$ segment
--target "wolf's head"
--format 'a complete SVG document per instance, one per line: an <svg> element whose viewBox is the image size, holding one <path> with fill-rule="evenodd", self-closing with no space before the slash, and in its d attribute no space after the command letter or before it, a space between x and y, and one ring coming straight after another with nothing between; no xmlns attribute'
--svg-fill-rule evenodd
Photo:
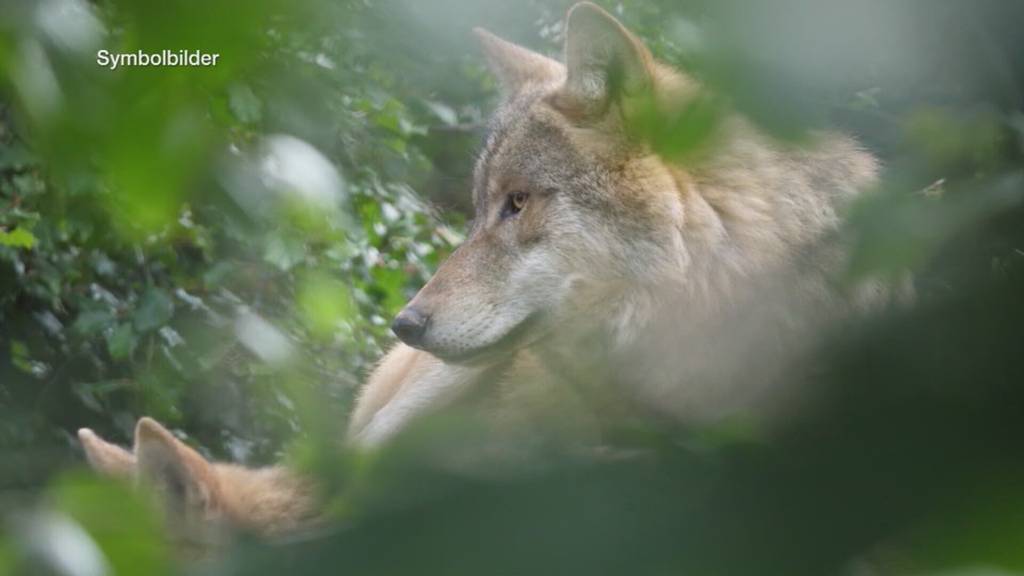
<svg viewBox="0 0 1024 576"><path fill-rule="evenodd" d="M587 320L623 287L653 281L658 259L675 240L673 211L678 211L678 198L663 192L675 189L665 168L642 146L626 135L625 120L636 103L683 97L695 88L686 78L654 62L648 50L614 18L591 3L580 3L569 12L564 64L477 30L491 68L501 83L503 99L491 122L489 136L476 166L473 187L475 215L468 237L393 322L394 333L406 343L452 362L473 361L491 356L490 352L525 345L571 320Z"/></svg>
<svg viewBox="0 0 1024 576"><path fill-rule="evenodd" d="M90 466L101 475L131 482L156 496L166 519L169 538L181 554L192 557L206 556L223 545L234 531L243 531L262 536L272 536L300 528L311 522L313 515L313 491L309 483L280 468L247 469L239 466L209 462L151 418L141 418L136 426L134 449L130 451L105 441L88 429L79 430L78 435Z"/></svg>

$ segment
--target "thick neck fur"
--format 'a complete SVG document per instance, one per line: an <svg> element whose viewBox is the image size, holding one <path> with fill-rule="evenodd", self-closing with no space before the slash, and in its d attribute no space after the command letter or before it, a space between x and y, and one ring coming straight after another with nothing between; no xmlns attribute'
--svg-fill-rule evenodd
<svg viewBox="0 0 1024 576"><path fill-rule="evenodd" d="M844 207L858 193L871 185L877 174L876 160L844 135L817 133L803 146L779 143L757 131L749 122L737 116L723 123L714 153L692 165L674 165L652 155L634 160L632 169L644 174L645 190L672 224L645 250L643 274L625 282L598 304L602 321L595 334L591 325L541 353L556 370L576 381L614 381L618 388L640 393L640 401L688 418L715 418L745 403L760 401L775 371L782 370L786 356L782 349L798 350L811 342L810 332L821 327L822 319L841 307L828 280L841 263L841 253L833 242Z"/></svg>

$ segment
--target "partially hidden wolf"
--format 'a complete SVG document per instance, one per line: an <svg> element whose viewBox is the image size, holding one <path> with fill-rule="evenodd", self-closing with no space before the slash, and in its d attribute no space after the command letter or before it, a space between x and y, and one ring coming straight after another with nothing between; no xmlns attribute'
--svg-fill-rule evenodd
<svg viewBox="0 0 1024 576"><path fill-rule="evenodd" d="M391 437L415 418L485 388L514 397L522 385L544 394L599 389L605 405L631 404L676 418L717 418L781 393L768 384L781 374L785 349L806 347L815 328L865 298L839 292L830 280L844 259L836 241L843 207L876 181L877 161L846 135L822 131L800 146L778 142L732 111L719 124L708 153L679 161L665 160L630 130L630 121L646 101L670 119L710 91L693 77L656 61L643 43L600 7L581 2L567 16L564 64L477 29L477 34L504 93L475 169L472 192L476 213L468 237L394 320L393 330L401 342L388 353L362 390L351 420L350 434L357 444L374 445Z"/></svg>
<svg viewBox="0 0 1024 576"><path fill-rule="evenodd" d="M153 419L141 418L136 426L134 448L130 451L105 441L88 429L79 430L78 435L90 466L102 475L130 482L156 495L160 509L164 512L169 536L176 550L187 556L202 558L227 543L232 535L241 532L264 537L280 536L317 525L319 515L315 486L311 481L279 466L253 469L231 464L209 462Z"/></svg>

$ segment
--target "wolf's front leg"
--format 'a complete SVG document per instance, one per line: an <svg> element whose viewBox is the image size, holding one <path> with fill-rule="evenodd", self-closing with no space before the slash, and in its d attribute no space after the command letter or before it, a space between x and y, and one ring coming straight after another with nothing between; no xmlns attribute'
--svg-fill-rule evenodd
<svg viewBox="0 0 1024 576"><path fill-rule="evenodd" d="M376 446L389 439L414 419L432 410L445 406L468 388L485 368L449 365L427 353L399 343L387 353L370 376L359 395L349 425L349 438L354 444L365 447Z"/></svg>

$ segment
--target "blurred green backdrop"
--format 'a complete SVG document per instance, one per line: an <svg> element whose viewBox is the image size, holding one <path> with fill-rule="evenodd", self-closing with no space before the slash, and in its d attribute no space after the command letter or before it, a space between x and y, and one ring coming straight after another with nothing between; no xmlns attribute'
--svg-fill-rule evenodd
<svg viewBox="0 0 1024 576"><path fill-rule="evenodd" d="M820 384L828 400L770 441L751 442L721 430L651 430L638 436L653 456L640 466L561 459L497 482L437 469L404 445L375 458L346 455L336 446L355 389L388 341L387 322L461 238L468 209L468 173L495 92L469 31L478 25L547 54L558 55L567 1L347 0L165 1L5 0L0 8L0 513L15 518L42 500L89 529L118 574L150 574L169 569L163 555L123 544L160 540L142 508L115 527L97 520L106 505L125 502L125 493L63 472L82 466L73 431L84 425L125 444L139 415L150 415L176 429L207 456L252 464L274 462L286 452L315 465L334 482L340 527L321 537L282 548L243 547L221 573L508 573L873 574L985 569L1024 572L1024 308L1024 57L1024 7L1014 0L952 1L603 1L662 58L694 74L767 130L798 145L807 129L836 125L854 133L887 164L881 191L853 209L847 231L856 247L849 276L916 272L917 309L848 327L825 340ZM222 54L216 68L104 68L95 63L99 51L199 49ZM20 522L14 521L0 553L0 570L40 573ZM676 125L649 135L668 154L700 143L701 130Z"/></svg>

